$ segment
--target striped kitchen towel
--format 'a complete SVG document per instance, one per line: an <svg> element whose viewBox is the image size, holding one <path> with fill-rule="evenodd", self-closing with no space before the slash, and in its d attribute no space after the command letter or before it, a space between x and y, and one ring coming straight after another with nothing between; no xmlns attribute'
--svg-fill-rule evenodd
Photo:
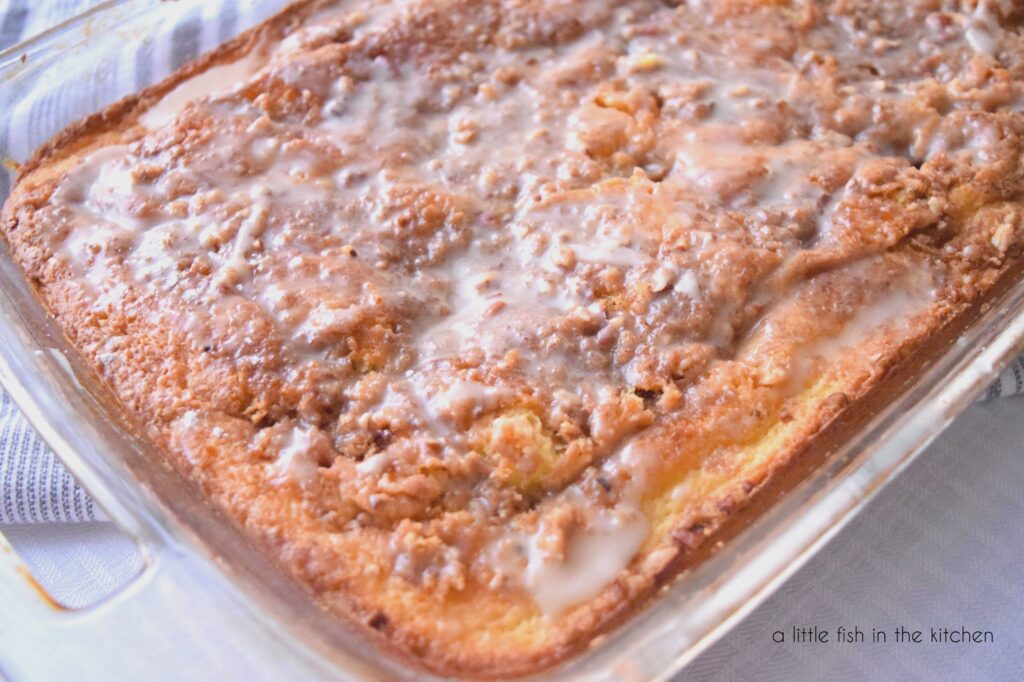
<svg viewBox="0 0 1024 682"><path fill-rule="evenodd" d="M982 398L988 400L1006 396L1024 394L1024 354L1014 360L1011 364L989 388Z"/></svg>
<svg viewBox="0 0 1024 682"><path fill-rule="evenodd" d="M101 514L91 499L66 470L23 417L7 394L0 389L0 524L20 524L58 521L74 522L99 520Z"/></svg>

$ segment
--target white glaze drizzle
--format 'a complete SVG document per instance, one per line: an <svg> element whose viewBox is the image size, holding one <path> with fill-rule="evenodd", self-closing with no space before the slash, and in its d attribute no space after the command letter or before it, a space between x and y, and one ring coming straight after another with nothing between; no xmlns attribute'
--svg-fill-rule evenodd
<svg viewBox="0 0 1024 682"><path fill-rule="evenodd" d="M158 101L149 107L139 118L140 123L153 131L169 123L191 102L233 92L244 84L266 61L258 48L253 48L249 53L232 62L210 67L178 84Z"/></svg>

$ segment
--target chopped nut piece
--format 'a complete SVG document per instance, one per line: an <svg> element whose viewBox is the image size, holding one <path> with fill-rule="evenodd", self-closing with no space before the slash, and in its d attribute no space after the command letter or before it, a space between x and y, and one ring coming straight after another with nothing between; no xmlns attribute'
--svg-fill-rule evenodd
<svg viewBox="0 0 1024 682"><path fill-rule="evenodd" d="M653 53L646 53L633 58L630 63L631 71L635 73L647 73L658 70L664 66L665 62L664 58L657 54Z"/></svg>
<svg viewBox="0 0 1024 682"><path fill-rule="evenodd" d="M1012 224L1004 222L997 227L991 238L991 243L1002 253L1006 253L1010 246L1013 240L1014 232Z"/></svg>

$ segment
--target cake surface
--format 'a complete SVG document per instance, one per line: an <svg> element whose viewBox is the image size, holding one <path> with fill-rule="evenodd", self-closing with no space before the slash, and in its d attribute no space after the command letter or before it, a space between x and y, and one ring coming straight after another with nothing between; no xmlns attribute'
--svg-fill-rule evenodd
<svg viewBox="0 0 1024 682"><path fill-rule="evenodd" d="M846 409L1018 265L1024 233L1024 8L1011 0L691 0L687 2L587 0L303 2L163 84L63 132L27 163L4 209L3 232L13 255L70 338L170 462L335 613L362 622L436 672L473 676L508 676L536 671L575 654L677 572L687 556Z"/></svg>

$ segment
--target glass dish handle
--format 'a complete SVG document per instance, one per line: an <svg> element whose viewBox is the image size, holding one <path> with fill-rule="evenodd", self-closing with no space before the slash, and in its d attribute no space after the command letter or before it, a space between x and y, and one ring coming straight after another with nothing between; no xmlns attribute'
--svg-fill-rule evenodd
<svg viewBox="0 0 1024 682"><path fill-rule="evenodd" d="M35 582L17 555L0 535L0 678L12 682L24 680L64 680L151 679L157 671L161 679L237 679L254 680L323 678L324 673L285 650L285 640L268 637L264 619L228 598L219 577L191 561L186 555L166 546L146 555L144 568L128 585L96 605L72 611L55 604Z"/></svg>
<svg viewBox="0 0 1024 682"><path fill-rule="evenodd" d="M167 577L152 561L123 588L95 605L82 609L67 609L54 602L33 577L9 544L0 535L0 676L12 682L30 679L69 679L74 671L91 670L95 672L112 669L107 658L124 644L125 634L137 633L146 628L145 622L137 622L134 617L142 611L156 612L155 603L166 590Z"/></svg>

